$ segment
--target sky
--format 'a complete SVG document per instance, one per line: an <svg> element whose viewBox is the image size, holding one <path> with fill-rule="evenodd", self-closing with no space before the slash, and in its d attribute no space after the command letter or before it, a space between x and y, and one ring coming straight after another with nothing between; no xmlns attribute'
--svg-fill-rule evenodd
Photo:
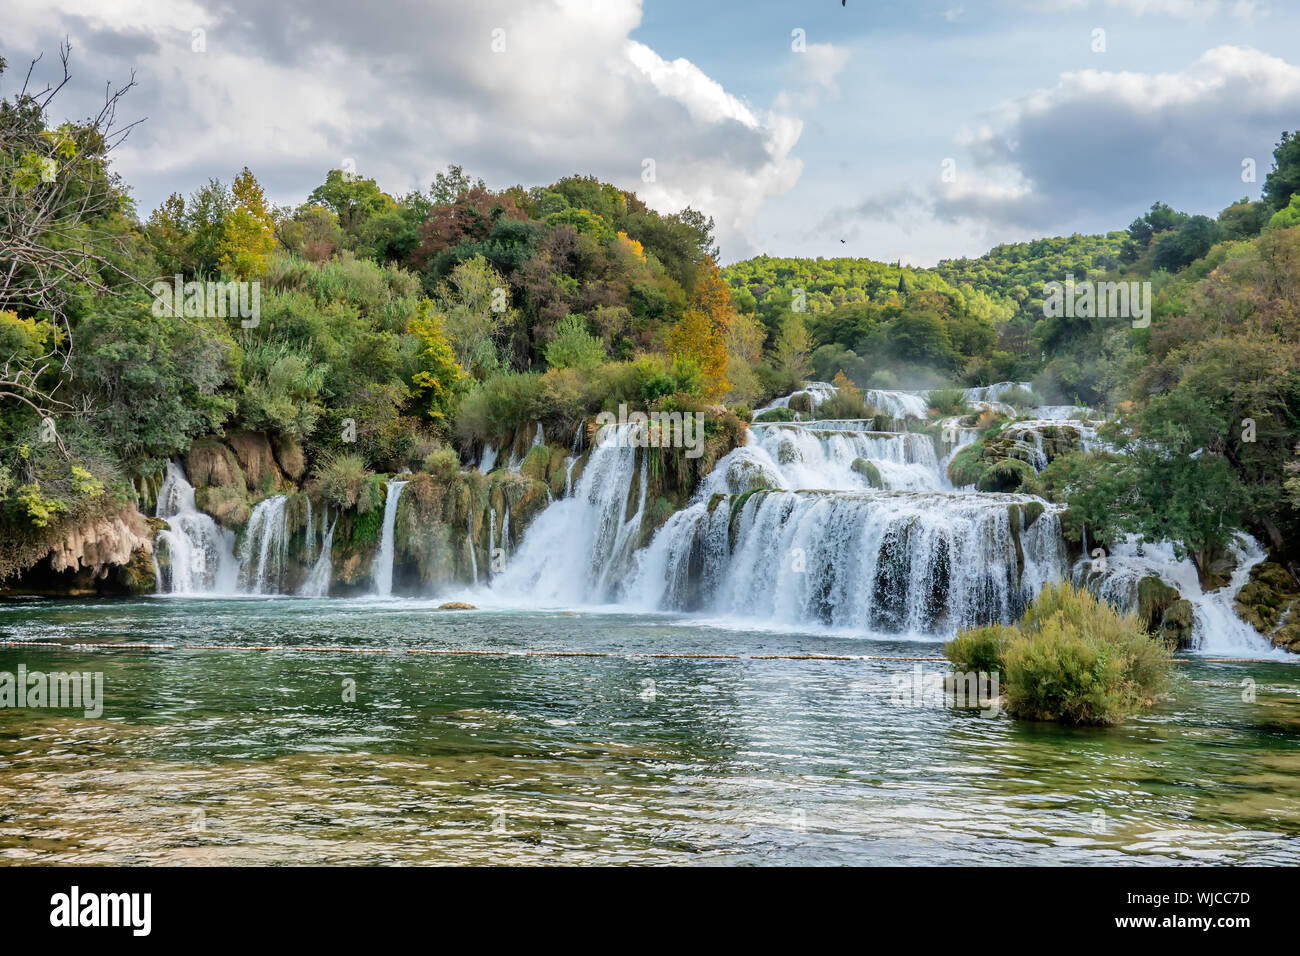
<svg viewBox="0 0 1300 956"><path fill-rule="evenodd" d="M1281 131L1300 129L1300 0L737 0L277 0L6 0L0 48L10 67L0 79L0 95L13 96L31 59L44 51L34 77L55 79L59 41L71 40L73 80L56 101L55 122L88 115L102 104L105 85L136 77L118 116L143 121L115 154L115 168L130 185L142 218L173 191L186 196L213 176L226 182L248 165L277 204L300 204L331 168L355 170L395 196L430 185L436 172L455 162L494 187L543 185L572 174L590 174L633 191L664 213L690 205L713 217L724 263L752 256L855 256L925 265L1040 236L1120 230L1158 199L1187 212L1213 214L1243 196L1257 198Z"/></svg>

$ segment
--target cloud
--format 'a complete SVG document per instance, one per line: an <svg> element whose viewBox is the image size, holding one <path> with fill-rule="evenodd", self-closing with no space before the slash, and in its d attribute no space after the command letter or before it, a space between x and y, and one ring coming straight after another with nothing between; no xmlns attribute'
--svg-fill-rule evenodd
<svg viewBox="0 0 1300 956"><path fill-rule="evenodd" d="M1158 199L1194 211L1213 212L1243 195L1258 195L1259 183L1242 182L1243 160L1255 159L1260 181L1270 165L1272 148L1282 130L1294 127L1300 111L1300 68L1253 49L1225 45L1208 51L1183 72L1153 74L1088 70L1063 74L1056 85L1000 105L985 122L957 138L966 155L953 182L938 185L933 192L934 215L944 221L968 219L1058 230L1074 222L1117 225L1135 208L1143 208Z"/></svg>
<svg viewBox="0 0 1300 956"><path fill-rule="evenodd" d="M1258 3L1254 0L1233 0L1229 4L1216 0L1020 0L1021 5L1031 8L1035 12L1067 12L1096 9L1121 12L1137 16L1156 15L1188 20L1206 20L1224 11L1233 16L1249 20L1255 16L1267 14L1267 6Z"/></svg>
<svg viewBox="0 0 1300 956"><path fill-rule="evenodd" d="M665 212L689 204L716 218L718 238L729 259L749 251L747 232L764 201L793 187L803 167L791 154L802 130L791 99L766 112L747 105L686 59L667 60L629 36L641 20L641 0L550 0L524 5L502 0L402 0L360 8L351 0L158 0L19 0L6 11L6 54L13 65L71 35L77 83L69 97L90 104L106 78L120 78L134 65L140 86L128 96L124 111L150 117L118 154L118 168L148 210L172 191L188 192L212 175L228 180L243 164L252 167L276 201L298 201L346 158L392 193L429 185L435 171L454 161L497 186L544 183L572 173L590 173L634 191ZM843 59L827 44L808 60L808 85L831 89ZM654 159L655 180L643 182L644 159ZM203 52L193 51L201 29Z"/></svg>

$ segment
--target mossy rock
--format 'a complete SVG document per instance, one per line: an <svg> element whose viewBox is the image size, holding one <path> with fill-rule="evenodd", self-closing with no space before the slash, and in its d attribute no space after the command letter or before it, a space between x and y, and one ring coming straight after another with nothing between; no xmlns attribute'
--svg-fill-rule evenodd
<svg viewBox="0 0 1300 956"><path fill-rule="evenodd" d="M804 392L793 395L788 402L789 411L805 414L811 413L812 408L811 399L808 393Z"/></svg>
<svg viewBox="0 0 1300 956"><path fill-rule="evenodd" d="M228 434L226 442L234 452L243 470L248 492L263 496L273 493L281 488L285 482L266 433L241 430Z"/></svg>
<svg viewBox="0 0 1300 956"><path fill-rule="evenodd" d="M120 569L118 578L123 588L134 594L152 593L157 590L157 579L153 555L142 548L132 552L130 561Z"/></svg>
<svg viewBox="0 0 1300 956"><path fill-rule="evenodd" d="M438 606L437 610L443 611L462 610L478 610L475 606L465 602L455 601L446 602Z"/></svg>
<svg viewBox="0 0 1300 956"><path fill-rule="evenodd" d="M209 515L223 527L233 529L242 528L247 522L251 514L251 504L249 496L242 488L226 487L197 487L195 493L195 504L198 509Z"/></svg>
<svg viewBox="0 0 1300 956"><path fill-rule="evenodd" d="M1194 630L1194 608L1189 601L1179 598L1171 603L1164 612L1155 634L1168 645L1175 648L1184 648L1190 646Z"/></svg>
<svg viewBox="0 0 1300 956"><path fill-rule="evenodd" d="M302 445L296 438L277 434L272 441L274 456L281 469L288 478L295 482L300 482L306 472L306 458Z"/></svg>
<svg viewBox="0 0 1300 956"><path fill-rule="evenodd" d="M1026 462L1012 458L1005 458L988 465L976 483L977 490L985 492L1009 492L1014 491L1027 481L1032 481L1035 476L1034 468Z"/></svg>
<svg viewBox="0 0 1300 956"><path fill-rule="evenodd" d="M1173 604L1182 599L1179 592L1154 575L1148 575L1139 581L1137 590L1138 616L1148 631L1154 634L1160 631L1161 625L1166 613Z"/></svg>
<svg viewBox="0 0 1300 956"><path fill-rule="evenodd" d="M872 462L862 458L855 458L851 465L851 470L865 477L872 488L879 489L883 488L883 482L878 467Z"/></svg>
<svg viewBox="0 0 1300 956"><path fill-rule="evenodd" d="M186 475L191 484L197 488L210 487L236 488L243 492L247 487L246 478L235 454L230 448L215 438L202 438L194 441L185 456L184 464Z"/></svg>
<svg viewBox="0 0 1300 956"><path fill-rule="evenodd" d="M1282 564L1271 561L1267 561L1253 567L1249 581L1238 592L1235 602L1237 613L1276 646L1295 653L1300 653L1300 589Z"/></svg>
<svg viewBox="0 0 1300 956"><path fill-rule="evenodd" d="M789 422L794 421L796 416L790 409L782 407L777 407L763 412L755 417L755 423Z"/></svg>
<svg viewBox="0 0 1300 956"><path fill-rule="evenodd" d="M528 450L518 472L525 477L542 482L547 480L551 457L549 448L545 445L534 445Z"/></svg>

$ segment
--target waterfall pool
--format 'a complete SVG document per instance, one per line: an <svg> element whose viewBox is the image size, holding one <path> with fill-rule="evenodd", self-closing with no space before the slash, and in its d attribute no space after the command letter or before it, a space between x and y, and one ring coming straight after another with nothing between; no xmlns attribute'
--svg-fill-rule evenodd
<svg viewBox="0 0 1300 956"><path fill-rule="evenodd" d="M1185 663L1173 698L1118 728L1067 728L933 706L910 692L919 676L943 671L936 661L754 659L767 655L932 656L937 642L767 630L671 615L513 610L439 612L426 600L159 597L109 601L0 603L0 662L0 671L102 671L104 711L96 720L65 710L0 708L0 861L14 863L359 863L824 863L1085 864L1102 862L1300 864L1300 667L1282 662ZM525 656L548 650L643 654L728 654L732 658ZM271 650L184 649L185 644L259 646ZM498 651L498 655L432 655L411 650ZM122 644L171 644L172 649L123 649ZM314 646L388 653L317 652Z"/></svg>

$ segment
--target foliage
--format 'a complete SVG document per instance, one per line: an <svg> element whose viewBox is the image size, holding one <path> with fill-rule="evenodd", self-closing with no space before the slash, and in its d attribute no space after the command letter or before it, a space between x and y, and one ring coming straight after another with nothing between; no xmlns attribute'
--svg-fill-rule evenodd
<svg viewBox="0 0 1300 956"><path fill-rule="evenodd" d="M1018 623L1012 626L994 625L964 630L944 646L944 654L960 669L999 671L1008 713L1016 717L1076 724L1112 725L1149 706L1166 693L1172 684L1171 653L1163 642L1150 638L1135 616L1121 614L1086 591L1065 583L1046 585Z"/></svg>

